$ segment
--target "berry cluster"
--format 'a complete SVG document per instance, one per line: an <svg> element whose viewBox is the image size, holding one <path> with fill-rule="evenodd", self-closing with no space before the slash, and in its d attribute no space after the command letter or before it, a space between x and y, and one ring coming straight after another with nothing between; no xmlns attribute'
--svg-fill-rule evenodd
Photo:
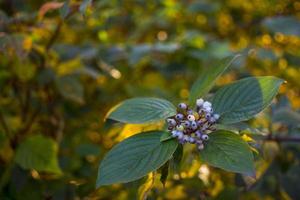
<svg viewBox="0 0 300 200"><path fill-rule="evenodd" d="M181 103L178 105L177 114L174 116L167 119L168 129L171 133L173 137L176 137L181 144L188 143L196 144L199 150L202 150L204 147L203 141L207 141L209 138L208 134L212 131L214 131L214 127L212 126L216 123L220 116L213 113L212 104L209 102L199 98L196 102L197 107L195 111L189 108L185 103Z"/></svg>

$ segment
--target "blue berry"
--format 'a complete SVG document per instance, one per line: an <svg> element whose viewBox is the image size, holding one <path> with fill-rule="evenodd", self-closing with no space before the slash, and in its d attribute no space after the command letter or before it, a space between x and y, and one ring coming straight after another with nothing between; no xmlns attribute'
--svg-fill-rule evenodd
<svg viewBox="0 0 300 200"><path fill-rule="evenodd" d="M207 141L209 139L208 135L205 134L201 136L201 139Z"/></svg>
<svg viewBox="0 0 300 200"><path fill-rule="evenodd" d="M202 135L201 131L197 130L195 133L196 137L198 137L200 140Z"/></svg>
<svg viewBox="0 0 300 200"><path fill-rule="evenodd" d="M200 107L203 105L204 101L203 99L197 99L196 104L199 108Z"/></svg>
<svg viewBox="0 0 300 200"><path fill-rule="evenodd" d="M186 121L182 124L187 128L189 128L191 125L190 121Z"/></svg>
<svg viewBox="0 0 300 200"><path fill-rule="evenodd" d="M198 122L192 121L191 124L192 129L195 130L198 128L197 123Z"/></svg>
<svg viewBox="0 0 300 200"><path fill-rule="evenodd" d="M187 109L187 105L184 103L180 103L178 106L179 109L186 110Z"/></svg>
<svg viewBox="0 0 300 200"><path fill-rule="evenodd" d="M175 118L178 120L182 120L184 117L184 115L180 113L179 113L175 115Z"/></svg>

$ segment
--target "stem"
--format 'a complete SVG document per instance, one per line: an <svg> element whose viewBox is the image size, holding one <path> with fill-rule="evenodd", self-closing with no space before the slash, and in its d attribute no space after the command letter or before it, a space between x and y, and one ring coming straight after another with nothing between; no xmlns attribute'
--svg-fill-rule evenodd
<svg viewBox="0 0 300 200"><path fill-rule="evenodd" d="M273 141L281 143L282 142L300 142L300 137L298 136L279 136L269 135L270 136L266 136L264 139L263 137L263 140L268 141Z"/></svg>

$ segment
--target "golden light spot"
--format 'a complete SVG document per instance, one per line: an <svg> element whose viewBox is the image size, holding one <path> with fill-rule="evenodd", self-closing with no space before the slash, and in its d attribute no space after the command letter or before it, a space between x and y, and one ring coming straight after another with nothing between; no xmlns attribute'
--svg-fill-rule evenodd
<svg viewBox="0 0 300 200"><path fill-rule="evenodd" d="M86 160L91 163L95 162L97 158L96 156L92 155L88 155L87 157L86 155Z"/></svg>
<svg viewBox="0 0 300 200"><path fill-rule="evenodd" d="M198 171L199 172L198 177L206 184L208 184L209 180L210 171L207 165L203 164L203 166L202 164Z"/></svg>
<svg viewBox="0 0 300 200"><path fill-rule="evenodd" d="M174 174L173 177L174 180L179 180L180 178L181 177L177 174Z"/></svg>
<svg viewBox="0 0 300 200"><path fill-rule="evenodd" d="M181 98L186 99L189 97L189 91L186 89L181 89L180 92L180 94L179 94Z"/></svg>
<svg viewBox="0 0 300 200"><path fill-rule="evenodd" d="M238 44L238 48L241 48L239 49L247 47L248 43L248 40L244 37L240 37L237 46Z"/></svg>
<svg viewBox="0 0 300 200"><path fill-rule="evenodd" d="M294 5L295 10L300 11L300 2L294 2L293 7Z"/></svg>
<svg viewBox="0 0 300 200"><path fill-rule="evenodd" d="M276 39L274 40L280 43L282 43L283 42L285 38L283 34L281 33L276 33L274 37Z"/></svg>
<svg viewBox="0 0 300 200"><path fill-rule="evenodd" d="M184 178L182 179L187 178L187 173L185 172L181 172L180 176L181 174L181 178Z"/></svg>
<svg viewBox="0 0 300 200"><path fill-rule="evenodd" d="M40 179L40 177L39 173L35 170L31 170L31 172L30 172L32 177L35 179Z"/></svg>
<svg viewBox="0 0 300 200"><path fill-rule="evenodd" d="M97 84L101 85L105 83L107 81L107 77L102 75L99 75L97 79L96 80Z"/></svg>
<svg viewBox="0 0 300 200"><path fill-rule="evenodd" d="M119 79L121 76L121 72L120 71L116 69L112 69L110 72L111 76L116 79Z"/></svg>
<svg viewBox="0 0 300 200"><path fill-rule="evenodd" d="M262 36L262 43L265 45L270 45L272 41L272 37L271 39L270 35L266 34Z"/></svg>
<svg viewBox="0 0 300 200"><path fill-rule="evenodd" d="M168 37L168 36L167 32L163 31L159 31L157 34L157 37L159 41L165 41Z"/></svg>
<svg viewBox="0 0 300 200"><path fill-rule="evenodd" d="M108 35L107 31L100 31L99 30L98 35L99 40L103 41L107 41L108 39Z"/></svg>
<svg viewBox="0 0 300 200"><path fill-rule="evenodd" d="M288 63L286 59L281 58L280 60L279 58L279 68L282 70L286 69L288 65Z"/></svg>
<svg viewBox="0 0 300 200"><path fill-rule="evenodd" d="M27 38L23 40L23 46L24 50L28 50L27 51L31 49L32 47L32 39L31 38Z"/></svg>

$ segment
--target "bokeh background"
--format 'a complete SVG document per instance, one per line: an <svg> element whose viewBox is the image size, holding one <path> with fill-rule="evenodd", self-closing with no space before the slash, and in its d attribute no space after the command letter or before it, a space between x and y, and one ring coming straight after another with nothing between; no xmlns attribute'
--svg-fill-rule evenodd
<svg viewBox="0 0 300 200"><path fill-rule="evenodd" d="M0 0L0 199L136 199L146 192L149 199L300 199L300 132L299 128L300 116L299 110L300 104L300 2L291 0L219 0L213 1L197 0L132 0L128 1L112 0L56 1L34 0ZM196 79L203 69L222 63L223 58L238 53L243 55L218 81L215 89L225 84L247 76L272 75L285 79L287 83L280 89L280 93L272 105L255 119L244 123L235 124L232 128L241 133L244 139L252 144L256 160L257 178L255 179L209 167L199 161L189 146L185 148L182 164L171 168L165 187L159 181L160 173L151 174L146 178L127 184L118 184L95 189L98 165L105 154L114 145L125 138L141 131L160 128L162 124L136 125L127 125L103 121L107 112L114 105L127 98L145 96L165 98L176 104L188 98L190 86Z"/></svg>

